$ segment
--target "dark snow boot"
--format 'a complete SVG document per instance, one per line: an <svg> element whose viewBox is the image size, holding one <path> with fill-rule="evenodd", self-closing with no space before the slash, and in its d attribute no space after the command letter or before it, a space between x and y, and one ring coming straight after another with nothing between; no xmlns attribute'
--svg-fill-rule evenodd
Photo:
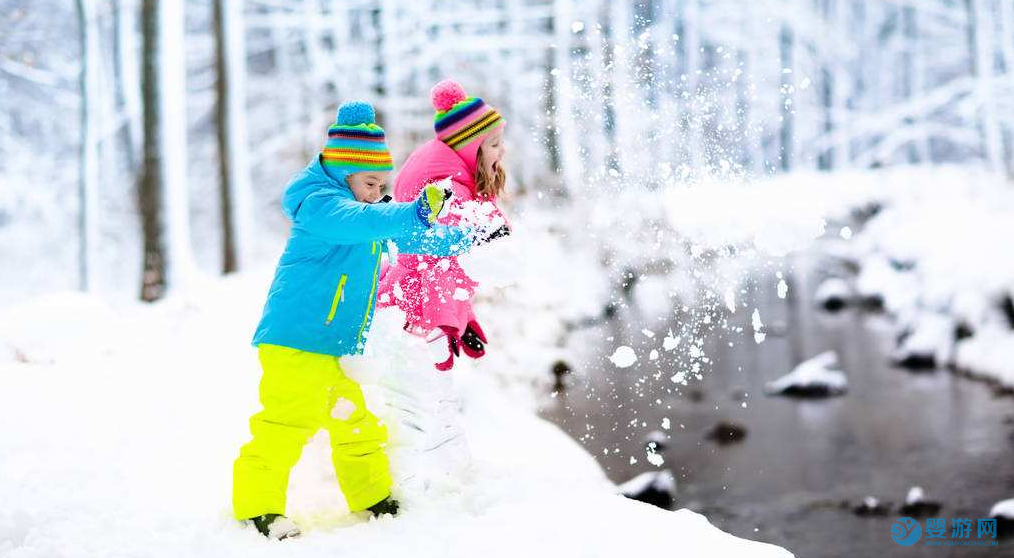
<svg viewBox="0 0 1014 558"><path fill-rule="evenodd" d="M461 337L462 349L468 356L474 359L480 358L485 355L485 351L484 346L487 342L485 335L478 323L474 319L468 323L464 332Z"/></svg>
<svg viewBox="0 0 1014 558"><path fill-rule="evenodd" d="M255 517L249 519L260 533L269 539L282 540L299 536L301 532L292 520L283 515L271 513Z"/></svg>
<svg viewBox="0 0 1014 558"><path fill-rule="evenodd" d="M379 502L367 508L375 517L384 514L397 515L399 508L399 503L392 496L388 496Z"/></svg>
<svg viewBox="0 0 1014 558"><path fill-rule="evenodd" d="M449 355L446 361L434 364L435 368L440 371L449 371L453 366L454 358L460 355L460 350L461 340L457 333L457 329L450 326L439 326L447 340Z"/></svg>
<svg viewBox="0 0 1014 558"><path fill-rule="evenodd" d="M464 327L464 332L461 336L461 350L467 355L473 358L480 358L486 355L486 335L479 326L479 323L474 320Z"/></svg>

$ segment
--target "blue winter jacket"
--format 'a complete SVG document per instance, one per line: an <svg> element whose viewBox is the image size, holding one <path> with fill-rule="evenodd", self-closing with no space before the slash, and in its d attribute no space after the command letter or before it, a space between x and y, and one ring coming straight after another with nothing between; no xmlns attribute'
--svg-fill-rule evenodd
<svg viewBox="0 0 1014 558"><path fill-rule="evenodd" d="M282 198L282 209L292 223L289 239L277 267L260 322L252 340L253 345L268 343L316 353L339 356L362 353L375 307L376 289L381 260L388 239L393 240L400 252L449 256L467 252L471 245L466 229L430 224L420 213L419 202L372 204L358 202L343 178L335 178L322 167L318 158L291 179Z"/></svg>

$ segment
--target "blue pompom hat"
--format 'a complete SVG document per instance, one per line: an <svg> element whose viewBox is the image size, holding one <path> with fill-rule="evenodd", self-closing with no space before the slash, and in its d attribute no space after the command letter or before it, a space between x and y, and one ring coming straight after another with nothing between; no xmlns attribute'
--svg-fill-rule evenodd
<svg viewBox="0 0 1014 558"><path fill-rule="evenodd" d="M321 160L326 170L341 171L342 178L352 173L368 171L393 171L393 162L385 140L385 132L375 121L375 110L369 103L361 101L348 101L339 107L335 123L328 128L328 140L322 152Z"/></svg>

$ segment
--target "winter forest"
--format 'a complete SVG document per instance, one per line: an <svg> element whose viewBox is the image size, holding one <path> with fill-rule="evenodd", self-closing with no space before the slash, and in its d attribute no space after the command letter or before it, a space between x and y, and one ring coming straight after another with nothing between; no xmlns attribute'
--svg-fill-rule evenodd
<svg viewBox="0 0 1014 558"><path fill-rule="evenodd" d="M1001 556L1014 551L1014 466L1008 456L1014 436L1014 172L1014 0L0 0L0 502L0 557L105 556L267 556L286 543L293 557L383 555L606 556L661 551L689 556ZM343 102L372 103L395 167L383 193L391 194L409 155L434 138L433 86L449 77L504 116L506 189L497 202L511 224L510 235L434 261L460 267L478 286L455 299L474 305L480 359L465 336L416 338L399 303L387 308L382 276L408 253L380 257L357 339L369 338L362 353L336 359L387 430L386 449L401 513L371 514L341 496L338 433L313 430L280 494L302 536L270 542L232 514L233 461L251 434L265 356L249 344L295 228L282 208L290 179L321 154ZM328 285L329 323L346 306L344 275L305 280ZM453 371L433 370L451 344Z"/></svg>

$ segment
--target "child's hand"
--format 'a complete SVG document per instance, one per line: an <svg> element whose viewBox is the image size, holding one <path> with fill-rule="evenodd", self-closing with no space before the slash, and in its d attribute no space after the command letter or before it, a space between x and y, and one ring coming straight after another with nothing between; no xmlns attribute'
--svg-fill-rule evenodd
<svg viewBox="0 0 1014 558"><path fill-rule="evenodd" d="M511 232L509 228L506 224L502 224L494 230L490 231L489 228L479 228L475 230L473 244L477 246L489 243L499 238L509 236Z"/></svg>
<svg viewBox="0 0 1014 558"><path fill-rule="evenodd" d="M423 189L418 199L418 205L420 217L428 223L431 224L435 223L438 218L446 215L450 205L449 200L452 196L451 190L442 188L434 184L427 184Z"/></svg>

